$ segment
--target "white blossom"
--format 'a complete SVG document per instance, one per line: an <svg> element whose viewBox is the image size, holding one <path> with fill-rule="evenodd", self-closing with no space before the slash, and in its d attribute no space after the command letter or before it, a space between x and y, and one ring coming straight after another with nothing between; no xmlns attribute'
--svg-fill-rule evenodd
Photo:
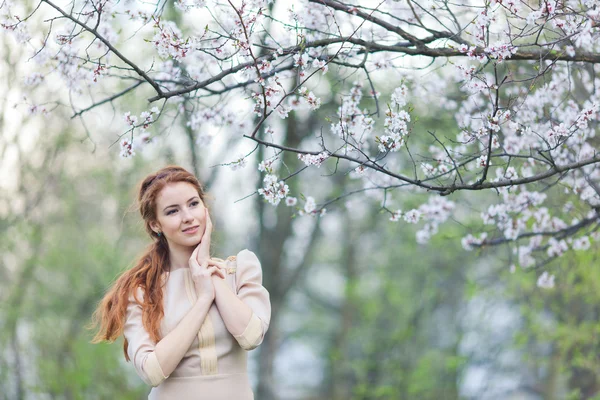
<svg viewBox="0 0 600 400"><path fill-rule="evenodd" d="M462 239L461 242L463 249L470 251L479 246L487 239L487 233L482 233L479 238L474 237L472 234L469 234Z"/></svg>
<svg viewBox="0 0 600 400"><path fill-rule="evenodd" d="M317 155L307 154L298 154L298 159L299 159L304 162L307 166L314 165L318 167L320 167L323 162L328 158L329 158L329 154L326 152L322 152Z"/></svg>
<svg viewBox="0 0 600 400"><path fill-rule="evenodd" d="M395 222L399 221L401 216L402 216L402 211L399 209L394 212L393 212L391 217L389 219L390 221Z"/></svg>
<svg viewBox="0 0 600 400"><path fill-rule="evenodd" d="M242 154L240 154L237 159L229 164L231 169L235 171L236 170L244 168L246 165L246 157Z"/></svg>
<svg viewBox="0 0 600 400"><path fill-rule="evenodd" d="M284 181L279 181L277 176L272 174L267 174L263 179L263 188L258 189L258 193L262 196L270 203L275 206L279 204L279 202L287 196L289 192L289 188Z"/></svg>
<svg viewBox="0 0 600 400"><path fill-rule="evenodd" d="M550 289L555 287L555 277L554 275L550 275L547 271L544 271L539 277L537 281L537 286L544 289Z"/></svg>
<svg viewBox="0 0 600 400"><path fill-rule="evenodd" d="M413 209L406 212L403 217L406 222L410 223L415 224L420 221L421 213L418 209Z"/></svg>
<svg viewBox="0 0 600 400"><path fill-rule="evenodd" d="M391 96L391 106L394 107L400 107L400 108L404 107L407 103L406 99L408 90L406 86L404 84L399 87L395 89Z"/></svg>
<svg viewBox="0 0 600 400"><path fill-rule="evenodd" d="M128 139L123 139L121 142L121 154L120 152L121 157L125 158L132 157L136 154L134 148L132 141Z"/></svg>
<svg viewBox="0 0 600 400"><path fill-rule="evenodd" d="M306 199L306 200L304 208L304 212L308 214L312 213L316 208L316 204L314 198L310 196L309 195Z"/></svg>
<svg viewBox="0 0 600 400"><path fill-rule="evenodd" d="M572 247L575 250L584 251L589 249L590 247L590 241L588 236L583 236L573 240Z"/></svg>

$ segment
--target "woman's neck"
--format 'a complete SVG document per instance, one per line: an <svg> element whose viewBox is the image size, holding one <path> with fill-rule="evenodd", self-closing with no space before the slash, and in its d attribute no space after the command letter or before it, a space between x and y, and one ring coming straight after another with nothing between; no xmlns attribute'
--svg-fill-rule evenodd
<svg viewBox="0 0 600 400"><path fill-rule="evenodd" d="M170 270L174 270L184 268L189 268L189 259L192 254L194 249L193 247L189 247L173 246L169 245L169 252Z"/></svg>

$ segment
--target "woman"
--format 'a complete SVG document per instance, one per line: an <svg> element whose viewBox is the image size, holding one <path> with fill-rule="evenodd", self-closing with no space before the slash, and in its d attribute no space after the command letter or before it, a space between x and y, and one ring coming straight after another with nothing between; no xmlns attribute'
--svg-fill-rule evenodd
<svg viewBox="0 0 600 400"><path fill-rule="evenodd" d="M105 296L94 314L94 319L101 327L92 342L113 341L123 334L125 359L132 361L139 376L152 387L149 399L254 399L247 373L247 351L257 347L262 341L269 325L271 310L268 291L262 286L262 272L260 263L255 254L246 249L224 260L209 257L212 223L204 201L204 192L197 179L182 167L168 166L142 180L138 196L141 214L147 231L154 241L133 268L124 272Z"/></svg>

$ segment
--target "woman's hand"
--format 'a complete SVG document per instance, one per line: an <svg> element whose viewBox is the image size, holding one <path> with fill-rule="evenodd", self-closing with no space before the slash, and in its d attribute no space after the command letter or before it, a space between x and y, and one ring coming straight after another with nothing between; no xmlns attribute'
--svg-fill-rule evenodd
<svg viewBox="0 0 600 400"><path fill-rule="evenodd" d="M205 229L203 235L199 244L196 249L197 251L196 256L196 260L198 264L204 268L208 268L209 264L210 256L210 251L212 228L212 222L207 208L205 208Z"/></svg>
<svg viewBox="0 0 600 400"><path fill-rule="evenodd" d="M200 265L197 261L198 253L200 249L200 244L194 250L189 260L189 265L191 273L199 298L200 299L212 301L215 297L215 292L212 280L213 274L219 276L223 279L225 278L225 272L216 266L208 266L208 260L204 265Z"/></svg>
<svg viewBox="0 0 600 400"><path fill-rule="evenodd" d="M225 275L227 270L227 266L225 261L221 261L216 259L209 259L208 262L208 266L209 268L214 267L218 268L221 273L222 274L218 274L222 279L225 279ZM217 274L213 275L213 276L217 275Z"/></svg>

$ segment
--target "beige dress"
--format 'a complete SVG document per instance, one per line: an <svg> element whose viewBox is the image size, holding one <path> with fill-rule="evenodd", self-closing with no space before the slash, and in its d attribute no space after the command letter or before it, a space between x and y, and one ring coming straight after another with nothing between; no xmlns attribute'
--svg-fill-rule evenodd
<svg viewBox="0 0 600 400"><path fill-rule="evenodd" d="M259 260L253 252L246 249L227 259L227 270L226 281L241 300L251 308L253 313L248 325L243 333L235 337L228 332L214 301L194 341L177 367L169 376L165 377L154 353L155 344L142 325L142 308L131 295L127 311L127 318L123 334L128 341L128 354L133 363L138 374L147 384L153 386L147 399L154 400L176 399L181 400L250 400L254 399L247 373L247 351L256 348L262 341L270 323L271 309L268 291L262 286L262 270ZM161 332L162 338L176 327L192 306L198 296L188 267L171 271L167 278L163 297L164 317L161 323ZM138 298L142 300L143 292L139 289Z"/></svg>

